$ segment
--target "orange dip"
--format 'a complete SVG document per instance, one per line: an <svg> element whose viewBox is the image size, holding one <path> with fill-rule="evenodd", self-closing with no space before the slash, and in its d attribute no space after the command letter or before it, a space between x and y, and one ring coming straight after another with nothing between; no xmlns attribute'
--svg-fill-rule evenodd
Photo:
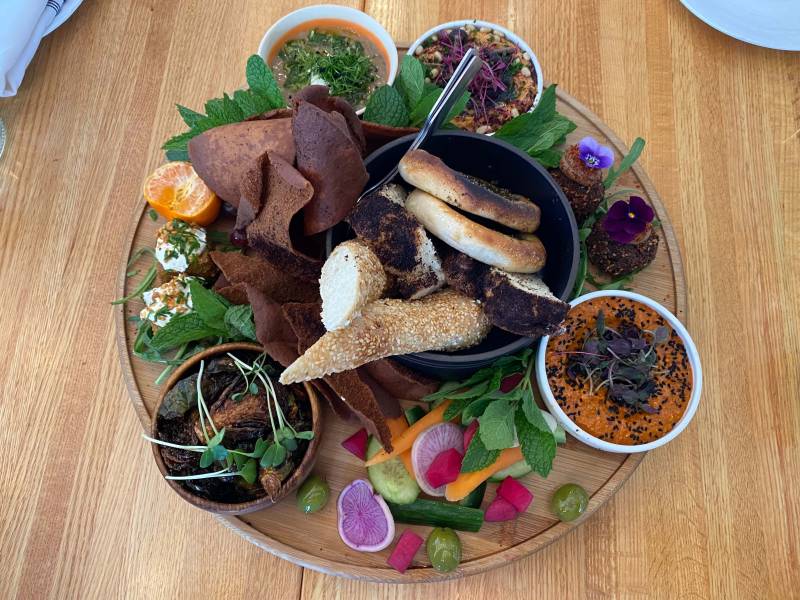
<svg viewBox="0 0 800 600"><path fill-rule="evenodd" d="M636 445L653 441L667 434L681 418L688 403L692 388L692 371L683 342L666 320L650 307L627 298L613 297L594 298L571 308L563 324L566 330L562 335L552 337L547 347L546 362L548 380L555 399L564 411L581 429L598 438L615 444ZM606 386L590 395L590 383L583 378L579 381L569 378L566 372L571 352L580 351L587 336L593 335L598 311L603 309L606 327L616 329L623 323L632 323L644 330L654 331L658 326L666 326L670 331L670 338L664 343L656 346L657 361L651 375L657 390L649 397L648 404L657 410L656 414L649 414L632 407L608 399Z"/></svg>

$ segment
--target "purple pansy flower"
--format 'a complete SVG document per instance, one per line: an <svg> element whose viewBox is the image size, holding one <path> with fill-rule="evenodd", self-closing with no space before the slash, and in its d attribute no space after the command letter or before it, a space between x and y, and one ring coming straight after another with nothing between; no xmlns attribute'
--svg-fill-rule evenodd
<svg viewBox="0 0 800 600"><path fill-rule="evenodd" d="M582 162L588 167L594 169L602 169L609 168L614 162L614 153L610 148L602 145L596 140L589 135L578 142L579 155Z"/></svg>
<svg viewBox="0 0 800 600"><path fill-rule="evenodd" d="M646 230L655 217L654 211L641 197L631 196L628 201L622 200L617 201L611 206L603 223L604 227L610 238L619 243L624 244L630 243Z"/></svg>

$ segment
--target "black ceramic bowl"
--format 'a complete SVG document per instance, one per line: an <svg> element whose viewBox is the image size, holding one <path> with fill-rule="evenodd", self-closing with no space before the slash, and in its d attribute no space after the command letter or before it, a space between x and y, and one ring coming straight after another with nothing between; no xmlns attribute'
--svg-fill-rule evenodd
<svg viewBox="0 0 800 600"><path fill-rule="evenodd" d="M579 256L578 233L573 213L562 191L542 166L523 152L507 143L489 136L460 131L442 131L433 135L422 148L439 157L451 168L492 182L534 200L541 210L541 225L537 232L547 251L547 262L540 275L554 294L563 300L567 300L575 282ZM514 353L531 345L535 340L494 328L480 345L456 352L425 352L395 357L401 362L414 369L438 378L451 379L461 378L507 354ZM366 186L373 185L398 163L415 136L411 135L396 140L373 152L364 162L371 178ZM329 239L336 244L350 234L342 228L333 230Z"/></svg>

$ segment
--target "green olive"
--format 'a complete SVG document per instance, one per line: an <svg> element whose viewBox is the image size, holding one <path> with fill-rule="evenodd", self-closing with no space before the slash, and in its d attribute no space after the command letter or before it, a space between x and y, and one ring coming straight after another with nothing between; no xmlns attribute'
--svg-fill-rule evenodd
<svg viewBox="0 0 800 600"><path fill-rule="evenodd" d="M448 572L454 570L460 564L462 553L461 543L457 535L452 529L440 527L432 530L427 539L426 546L428 557L434 569L441 572Z"/></svg>
<svg viewBox="0 0 800 600"><path fill-rule="evenodd" d="M585 511L589 501L589 497L586 491L580 486L576 484L565 484L558 489L553 495L551 503L551 508L561 521L569 522L574 520L581 516Z"/></svg>
<svg viewBox="0 0 800 600"><path fill-rule="evenodd" d="M328 500L330 491L327 483L320 476L311 474L298 489L297 496L297 505L300 510L305 513L312 513L321 510L326 504Z"/></svg>

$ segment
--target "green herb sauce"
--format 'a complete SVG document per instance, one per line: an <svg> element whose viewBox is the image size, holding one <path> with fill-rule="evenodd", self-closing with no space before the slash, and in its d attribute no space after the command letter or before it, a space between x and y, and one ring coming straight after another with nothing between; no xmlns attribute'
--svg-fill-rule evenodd
<svg viewBox="0 0 800 600"><path fill-rule="evenodd" d="M363 106L368 95L386 76L384 62L375 46L367 40L358 39L348 32L338 32L310 29L305 37L287 41L278 53L272 66L279 84L287 91L289 96L308 85L317 84L328 85L331 95L343 97L357 109Z"/></svg>

